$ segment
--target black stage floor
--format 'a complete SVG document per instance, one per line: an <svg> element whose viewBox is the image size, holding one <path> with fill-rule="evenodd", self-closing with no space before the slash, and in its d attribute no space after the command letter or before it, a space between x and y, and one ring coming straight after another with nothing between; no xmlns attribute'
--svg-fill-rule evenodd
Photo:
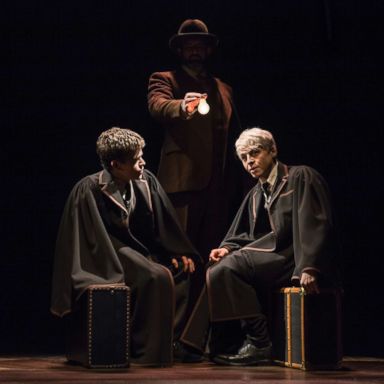
<svg viewBox="0 0 384 384"><path fill-rule="evenodd" d="M384 359L362 357L357 358L347 357L343 360L342 369L335 371L304 371L276 366L232 367L220 367L208 362L197 364L177 364L171 368L146 368L132 366L126 369L112 370L89 369L78 366L69 365L64 356L2 356L0 360L0 383L26 383L30 384L39 383L81 383L85 384L104 383L122 384L131 383L139 384L153 382L160 384L213 384L262 383L275 384L279 383L294 384L304 383L309 384L336 383L341 384L384 383Z"/></svg>

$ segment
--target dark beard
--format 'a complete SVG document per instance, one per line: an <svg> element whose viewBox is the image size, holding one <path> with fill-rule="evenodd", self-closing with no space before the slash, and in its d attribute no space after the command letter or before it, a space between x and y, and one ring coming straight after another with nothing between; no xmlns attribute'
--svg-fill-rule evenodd
<svg viewBox="0 0 384 384"><path fill-rule="evenodd" d="M182 63L186 66L191 69L196 71L200 71L204 69L206 65L205 61L204 61L201 59L189 59L191 60L186 60Z"/></svg>

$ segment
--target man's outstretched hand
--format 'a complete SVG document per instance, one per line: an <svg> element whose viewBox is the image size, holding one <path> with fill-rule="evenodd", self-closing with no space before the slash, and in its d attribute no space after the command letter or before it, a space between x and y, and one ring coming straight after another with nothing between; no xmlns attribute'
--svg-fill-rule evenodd
<svg viewBox="0 0 384 384"><path fill-rule="evenodd" d="M189 92L187 93L186 93L182 102L182 106L183 111L187 113L187 115L190 115L196 112L198 106L201 98L207 98L207 94L203 94L195 92Z"/></svg>

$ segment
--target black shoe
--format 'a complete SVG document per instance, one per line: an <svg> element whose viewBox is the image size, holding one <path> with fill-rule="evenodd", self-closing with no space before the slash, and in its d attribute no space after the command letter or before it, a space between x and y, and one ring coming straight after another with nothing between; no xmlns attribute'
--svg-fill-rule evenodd
<svg viewBox="0 0 384 384"><path fill-rule="evenodd" d="M242 366L254 365L262 363L269 363L271 360L271 345L263 348L259 348L249 342L247 342L239 349L238 353L233 355L225 354L218 355L211 358L211 361L219 365Z"/></svg>
<svg viewBox="0 0 384 384"><path fill-rule="evenodd" d="M203 361L203 354L186 345L179 342L175 342L173 345L173 358L174 362L189 363L198 363Z"/></svg>

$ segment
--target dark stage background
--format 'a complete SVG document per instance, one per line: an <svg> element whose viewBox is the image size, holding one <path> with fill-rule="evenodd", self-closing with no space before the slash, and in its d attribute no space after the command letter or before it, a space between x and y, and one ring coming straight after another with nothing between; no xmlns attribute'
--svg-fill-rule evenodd
<svg viewBox="0 0 384 384"><path fill-rule="evenodd" d="M382 68L379 58L383 45L382 39L383 1L319 0L187 1L48 1L16 1L2 3L0 18L6 38L2 54L1 76L6 94L2 104L1 138L2 172L1 227L2 245L0 291L0 350L1 354L20 353L61 353L65 349L62 324L49 313L52 259L57 228L65 200L71 188L78 179L99 169L93 143L101 131L112 126L128 127L138 131L148 140L145 154L148 168L155 172L162 138L160 127L149 118L146 103L147 82L151 71L173 69L175 60L168 50L168 40L185 18L202 18L220 38L220 48L212 63L214 73L233 86L243 127L260 126L272 131L278 142L281 160L289 164L308 164L319 170L328 180L333 194L343 249L342 267L345 292L344 303L344 354L383 356L382 283L383 279L382 226L382 185L379 167L379 147L382 143L382 90L379 85Z"/></svg>

